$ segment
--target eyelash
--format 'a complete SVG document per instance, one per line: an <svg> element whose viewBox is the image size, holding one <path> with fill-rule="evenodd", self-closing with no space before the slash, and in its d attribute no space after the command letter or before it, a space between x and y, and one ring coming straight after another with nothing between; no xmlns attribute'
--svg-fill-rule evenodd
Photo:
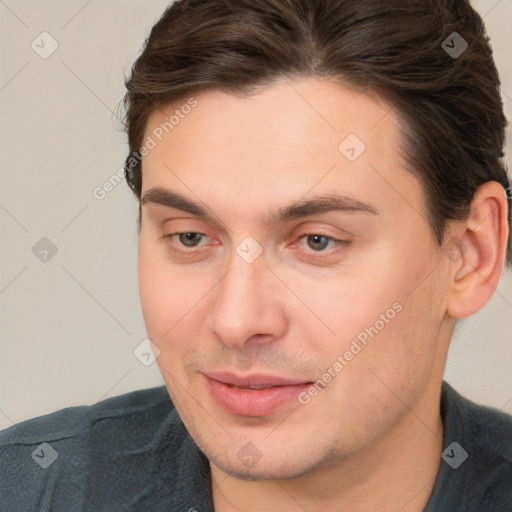
<svg viewBox="0 0 512 512"><path fill-rule="evenodd" d="M343 247L351 244L351 241L337 239L320 233L316 233L303 233L298 238L299 241L305 238L317 236L327 239L328 242L334 242L338 248L331 251L324 251L326 250L319 251L309 250L307 251L313 259L324 258L336 254L343 249ZM185 235L189 234L207 237L207 234L198 232L176 232L178 233L165 234L158 238L159 240L165 242L170 242L174 237L178 237L180 235ZM172 250L183 255L190 255L195 252L195 248L193 247L186 250L177 249L173 247ZM296 247L296 241L291 245Z"/></svg>

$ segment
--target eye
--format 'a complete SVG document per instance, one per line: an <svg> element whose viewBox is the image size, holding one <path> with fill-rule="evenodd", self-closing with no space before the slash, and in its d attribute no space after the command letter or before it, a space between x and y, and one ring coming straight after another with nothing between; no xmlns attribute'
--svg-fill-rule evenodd
<svg viewBox="0 0 512 512"><path fill-rule="evenodd" d="M201 238L199 237L207 236L200 233L190 232L186 233L181 233L177 234L179 242L183 244L186 247L195 247L197 246L197 242L200 242Z"/></svg>
<svg viewBox="0 0 512 512"><path fill-rule="evenodd" d="M343 246L349 245L351 241L341 240L331 237L317 233L304 233L299 238L300 242L304 239L306 240L307 247L312 250L308 250L305 252L314 253L322 253L331 254L343 249ZM331 248L334 250L327 250Z"/></svg>
<svg viewBox="0 0 512 512"><path fill-rule="evenodd" d="M323 235L315 234L305 234L300 237L301 239L305 238L309 247L316 251L323 251L328 245L330 241L334 241L331 238Z"/></svg>
<svg viewBox="0 0 512 512"><path fill-rule="evenodd" d="M326 257L335 254L343 249L343 246L349 245L352 242L345 240L341 240L318 233L305 233L299 236L298 241L291 246L299 246L303 253L307 253L308 257L317 258ZM177 254L188 255L194 254L195 250L206 244L201 242L209 237L206 234L198 232L180 232L176 233L165 234L158 239L167 242L171 250ZM306 240L306 244L307 248L303 248L302 240Z"/></svg>
<svg viewBox="0 0 512 512"><path fill-rule="evenodd" d="M199 242L201 242L202 238L208 236L204 234L196 232L185 232L181 233L176 233L166 234L159 238L166 241L168 241L171 245L175 238L176 238L180 246L193 249L199 246ZM181 249L176 248L177 252Z"/></svg>

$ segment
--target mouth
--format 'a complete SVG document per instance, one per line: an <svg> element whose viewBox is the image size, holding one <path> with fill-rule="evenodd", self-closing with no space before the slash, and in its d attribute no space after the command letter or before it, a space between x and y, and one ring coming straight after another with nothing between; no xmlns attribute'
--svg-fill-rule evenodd
<svg viewBox="0 0 512 512"><path fill-rule="evenodd" d="M269 415L277 411L296 398L303 391L310 386L313 382L300 379L291 379L268 375L262 375L240 376L226 372L209 372L203 374L209 386L210 393L215 402L224 410L233 415L252 417L260 417ZM297 405L300 403L296 400Z"/></svg>

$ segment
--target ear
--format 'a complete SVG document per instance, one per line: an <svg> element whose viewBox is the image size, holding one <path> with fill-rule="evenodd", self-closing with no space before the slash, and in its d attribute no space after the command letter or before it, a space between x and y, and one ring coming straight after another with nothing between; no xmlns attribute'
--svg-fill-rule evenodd
<svg viewBox="0 0 512 512"><path fill-rule="evenodd" d="M449 292L447 298L447 311L453 318L462 318L470 316L478 311L486 304L493 294L499 282L505 261L509 231L508 218L508 205L505 190L499 183L492 181L484 184L478 188L472 201L469 213L466 220L457 231L458 235L456 239L452 238L449 243L458 247L450 251L450 273Z"/></svg>

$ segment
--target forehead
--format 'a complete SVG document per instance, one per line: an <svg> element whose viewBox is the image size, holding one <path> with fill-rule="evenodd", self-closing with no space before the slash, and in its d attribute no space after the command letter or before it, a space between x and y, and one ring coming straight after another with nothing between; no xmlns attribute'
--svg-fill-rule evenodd
<svg viewBox="0 0 512 512"><path fill-rule="evenodd" d="M378 97L343 87L336 83L317 80L279 81L252 96L241 97L215 90L203 91L152 113L146 126L145 140L153 139L154 146L143 159L143 193L153 187L168 187L195 199L204 198L221 204L228 196L234 212L253 207L281 207L283 203L316 193L323 194L335 191L369 203L377 204L376 197L386 193L386 197L417 194L417 181L405 168L400 155L401 135L399 118L387 103ZM192 97L196 105L192 108L186 108Z"/></svg>
<svg viewBox="0 0 512 512"><path fill-rule="evenodd" d="M281 79L261 88L258 93L244 96L231 94L214 89L197 92L151 112L146 127L147 136L160 127L164 138L172 133L175 140L184 141L179 137L191 135L187 127L202 131L194 135L201 138L201 146L206 150L212 150L220 143L228 142L227 137L235 136L238 141L243 135L248 143L250 138L256 143L260 142L269 145L273 142L281 145L287 143L295 149L304 151L315 148L332 148L342 135L355 132L364 142L370 143L371 132L375 130L374 138L380 138L384 132L391 138L396 135L400 120L392 110L390 105L368 88L364 93L337 83L318 79L305 79L292 81ZM232 148L243 152L252 149L249 145L245 148ZM192 99L197 104L192 108L188 107Z"/></svg>

